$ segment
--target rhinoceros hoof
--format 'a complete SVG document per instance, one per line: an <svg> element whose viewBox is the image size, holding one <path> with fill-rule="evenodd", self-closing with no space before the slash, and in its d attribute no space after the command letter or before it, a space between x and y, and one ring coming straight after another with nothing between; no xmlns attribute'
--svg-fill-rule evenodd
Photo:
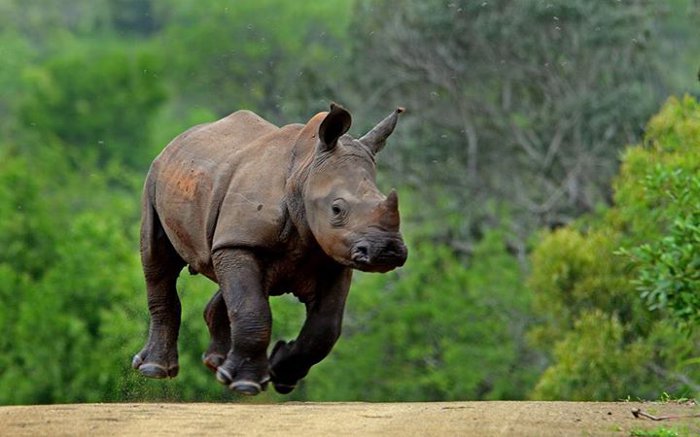
<svg viewBox="0 0 700 437"><path fill-rule="evenodd" d="M228 385L232 382L233 378L229 372L223 367L219 367L216 372L216 378L221 384Z"/></svg>
<svg viewBox="0 0 700 437"><path fill-rule="evenodd" d="M132 367L137 370L143 375L150 378L160 379L176 377L179 371L179 365L175 365L168 368L160 364L151 362L144 362L140 355L136 354L132 361Z"/></svg>
<svg viewBox="0 0 700 437"><path fill-rule="evenodd" d="M240 394L244 395L251 396L259 394L262 390L261 385L253 381L247 380L240 380L232 383L229 386L230 389Z"/></svg>
<svg viewBox="0 0 700 437"><path fill-rule="evenodd" d="M214 353L206 354L206 353L202 355L202 360L205 366L206 366L212 371L216 373L218 368L224 363L226 357L220 354Z"/></svg>
<svg viewBox="0 0 700 437"><path fill-rule="evenodd" d="M234 380L231 375L224 367L220 366L216 371L216 377L219 382L228 386L231 390L240 394L252 396L258 394L266 389L270 380L269 376L266 376L259 382L244 378Z"/></svg>
<svg viewBox="0 0 700 437"><path fill-rule="evenodd" d="M273 382L274 387L276 391L280 394L288 394L292 391L293 391L296 386L296 384L291 384L277 383Z"/></svg>

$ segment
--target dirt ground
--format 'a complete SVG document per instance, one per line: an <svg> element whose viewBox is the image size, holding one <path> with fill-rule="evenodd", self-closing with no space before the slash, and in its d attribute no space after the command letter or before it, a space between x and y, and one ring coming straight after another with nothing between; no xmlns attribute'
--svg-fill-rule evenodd
<svg viewBox="0 0 700 437"><path fill-rule="evenodd" d="M639 435L643 431L656 431L658 436L675 435L662 433L662 428L675 431L680 435L700 435L700 418L677 418L667 421L655 421L633 417L632 410L636 408L655 416L700 414L700 407L693 404L665 403L643 403L509 402L496 401L492 402L408 403L291 403L266 405L252 404L171 403L109 404L81 404L34 406L0 406L0 436L130 436L134 435L169 436L173 435L280 436L302 435L307 436L466 436L622 436Z"/></svg>

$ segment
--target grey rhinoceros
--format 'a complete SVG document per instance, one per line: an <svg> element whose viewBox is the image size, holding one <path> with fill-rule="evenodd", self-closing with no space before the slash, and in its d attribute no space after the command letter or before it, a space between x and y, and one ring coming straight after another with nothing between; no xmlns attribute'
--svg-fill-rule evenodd
<svg viewBox="0 0 700 437"><path fill-rule="evenodd" d="M350 112L333 103L329 111L317 114L305 124L292 124L279 128L249 111L238 111L218 121L193 127L173 140L153 162L145 183L142 206L141 255L151 319L148 339L143 349L134 356L132 366L150 378L176 377L179 369L177 343L182 308L176 290L176 278L186 264L191 273L201 273L220 286L203 313L212 341L202 360L216 375L217 379L239 393L253 395L265 388L270 379L278 393L289 393L312 366L326 357L340 335L342 318L353 271L386 272L403 265L408 253L399 230L398 198L395 190L385 197L375 185L375 157L393 131L402 108L398 108L359 140L346 134L351 124ZM268 297L290 292L306 305L306 320L296 340L277 342L268 358L272 319Z"/></svg>

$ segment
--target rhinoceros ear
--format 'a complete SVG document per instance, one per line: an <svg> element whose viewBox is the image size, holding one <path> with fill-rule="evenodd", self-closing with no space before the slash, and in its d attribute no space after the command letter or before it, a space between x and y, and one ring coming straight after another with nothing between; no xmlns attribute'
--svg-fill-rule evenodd
<svg viewBox="0 0 700 437"><path fill-rule="evenodd" d="M369 148L375 154L382 150L386 143L386 139L391 135L397 123L399 114L406 110L402 107L398 107L396 110L375 126L375 127L358 140Z"/></svg>
<svg viewBox="0 0 700 437"><path fill-rule="evenodd" d="M331 150L336 146L338 138L347 132L351 126L352 120L350 113L346 109L332 102L330 106L330 111L321 124L319 128L319 134L320 146L322 150Z"/></svg>

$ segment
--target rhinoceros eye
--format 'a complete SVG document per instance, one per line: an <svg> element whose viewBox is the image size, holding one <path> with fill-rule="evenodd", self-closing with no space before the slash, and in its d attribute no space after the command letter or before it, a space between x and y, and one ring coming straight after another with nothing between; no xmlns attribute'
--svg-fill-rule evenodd
<svg viewBox="0 0 700 437"><path fill-rule="evenodd" d="M334 226L340 226L344 224L347 213L347 206L346 202L342 199L337 199L333 201L331 207L331 211L332 215L331 222Z"/></svg>

